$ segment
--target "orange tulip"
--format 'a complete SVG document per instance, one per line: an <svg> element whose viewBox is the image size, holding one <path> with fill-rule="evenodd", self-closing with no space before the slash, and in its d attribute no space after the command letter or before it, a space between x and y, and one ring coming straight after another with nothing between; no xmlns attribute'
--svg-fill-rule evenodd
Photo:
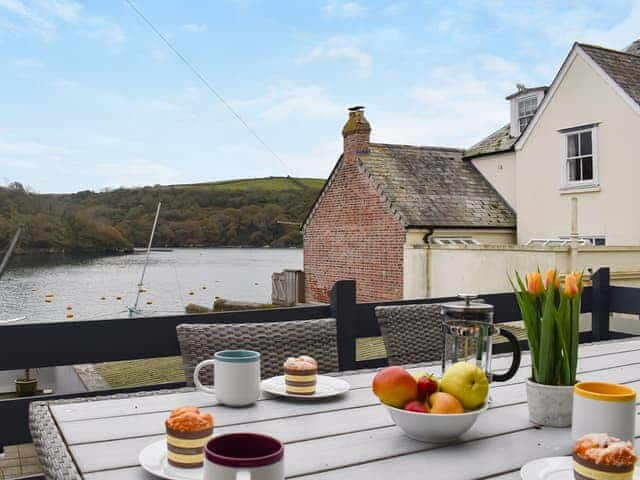
<svg viewBox="0 0 640 480"><path fill-rule="evenodd" d="M532 296L536 297L542 294L544 290L544 286L540 272L534 272L527 275L526 280L527 278L527 287L528 291Z"/></svg>
<svg viewBox="0 0 640 480"><path fill-rule="evenodd" d="M572 272L572 275L575 277L577 285L580 286L582 279L582 272L574 271L576 272Z"/></svg>
<svg viewBox="0 0 640 480"><path fill-rule="evenodd" d="M552 281L554 281L554 285L555 289L559 289L560 285L560 279L556 269L550 269L546 272L545 287L548 289Z"/></svg>
<svg viewBox="0 0 640 480"><path fill-rule="evenodd" d="M572 273L565 276L564 293L568 298L575 298L577 295L579 290L577 277Z"/></svg>

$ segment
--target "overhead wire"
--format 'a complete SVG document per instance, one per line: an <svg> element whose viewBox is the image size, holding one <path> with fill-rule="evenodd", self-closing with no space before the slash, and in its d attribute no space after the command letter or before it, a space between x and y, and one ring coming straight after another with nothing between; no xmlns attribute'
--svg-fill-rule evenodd
<svg viewBox="0 0 640 480"><path fill-rule="evenodd" d="M131 0L124 0L134 11L153 31L167 46L187 67L201 82L231 113L245 128L285 169L288 172L289 176L293 176L291 170L286 163L258 134L242 117L222 96L194 66L189 60L176 49L173 45L154 25L133 3Z"/></svg>

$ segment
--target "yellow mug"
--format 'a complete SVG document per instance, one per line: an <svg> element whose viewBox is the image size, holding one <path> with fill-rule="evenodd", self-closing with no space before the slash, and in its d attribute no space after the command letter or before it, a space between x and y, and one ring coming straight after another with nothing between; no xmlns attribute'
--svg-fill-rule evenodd
<svg viewBox="0 0 640 480"><path fill-rule="evenodd" d="M605 433L622 440L626 440L633 443L635 434L636 404L636 392L633 388L623 385L603 382L587 381L578 383L574 387L572 418L572 436L574 441L586 434L593 433Z"/></svg>

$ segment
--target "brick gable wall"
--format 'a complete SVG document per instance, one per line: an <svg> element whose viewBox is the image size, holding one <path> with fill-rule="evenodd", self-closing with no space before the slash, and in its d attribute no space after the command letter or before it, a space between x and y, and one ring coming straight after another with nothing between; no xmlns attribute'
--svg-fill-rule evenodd
<svg viewBox="0 0 640 480"><path fill-rule="evenodd" d="M355 279L357 288L357 300L361 302L402 299L403 286L402 281L403 247L405 240L405 232L397 219L393 217L364 174L356 166L356 151L364 149L368 144L368 133L364 139L359 133L345 138L345 148L343 159L305 229L304 236L304 256L305 292L307 301L328 302L333 284L338 280Z"/></svg>

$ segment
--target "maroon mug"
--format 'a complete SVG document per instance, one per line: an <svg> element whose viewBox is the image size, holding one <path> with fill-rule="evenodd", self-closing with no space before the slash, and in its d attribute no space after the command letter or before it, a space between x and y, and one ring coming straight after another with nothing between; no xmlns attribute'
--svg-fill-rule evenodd
<svg viewBox="0 0 640 480"><path fill-rule="evenodd" d="M231 433L216 436L207 442L205 449L203 480L284 480L284 446L280 441L273 437L267 435L254 433Z"/></svg>

